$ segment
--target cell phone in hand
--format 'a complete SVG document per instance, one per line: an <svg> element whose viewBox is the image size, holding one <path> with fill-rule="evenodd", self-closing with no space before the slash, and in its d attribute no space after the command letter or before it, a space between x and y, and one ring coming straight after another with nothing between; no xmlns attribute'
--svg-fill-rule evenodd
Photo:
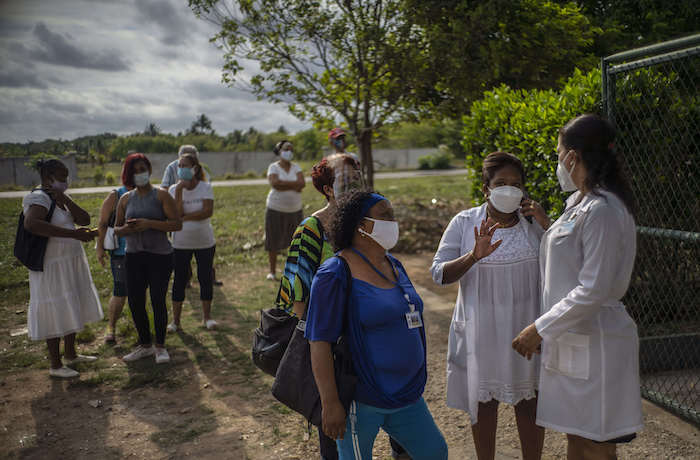
<svg viewBox="0 0 700 460"><path fill-rule="evenodd" d="M523 197L521 201L521 207L525 200L529 200L530 199L528 194L525 190L523 193ZM524 216L528 223L532 224L533 222L533 216Z"/></svg>

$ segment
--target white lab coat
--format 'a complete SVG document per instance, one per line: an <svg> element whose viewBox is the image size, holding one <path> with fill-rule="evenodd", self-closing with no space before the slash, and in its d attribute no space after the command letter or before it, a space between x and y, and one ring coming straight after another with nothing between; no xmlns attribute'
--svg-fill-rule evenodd
<svg viewBox="0 0 700 460"><path fill-rule="evenodd" d="M459 289L448 337L447 372L447 406L465 411L469 414L471 423L476 424L478 419L479 365L476 352L479 296L479 264L477 263L459 279ZM474 226L478 228L482 221L486 219L486 204L460 212L454 217L443 234L431 267L432 278L438 284L443 284L443 269L445 264L471 251L474 246ZM517 225L522 227L530 244L535 247L539 246L543 228L535 221L531 224L522 217Z"/></svg>
<svg viewBox="0 0 700 460"><path fill-rule="evenodd" d="M543 236L540 249L540 262L543 302L543 314L535 321L536 329L543 339L537 417L538 425L597 441L605 441L633 433L642 428L637 328L620 301L628 288L636 254L636 236L634 219L619 198L610 192L599 190L600 196L589 193L576 205L580 192L574 193L567 201L567 209Z"/></svg>

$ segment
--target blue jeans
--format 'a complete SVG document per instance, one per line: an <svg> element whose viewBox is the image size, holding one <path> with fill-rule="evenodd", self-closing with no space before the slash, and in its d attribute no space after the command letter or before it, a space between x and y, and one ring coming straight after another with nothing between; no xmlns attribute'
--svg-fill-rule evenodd
<svg viewBox="0 0 700 460"><path fill-rule="evenodd" d="M380 428L386 432L402 446L413 460L448 460L448 447L429 410L422 396L416 403L396 409L383 409L352 401L346 421L346 431L343 439L337 441L340 460L371 460L374 441Z"/></svg>

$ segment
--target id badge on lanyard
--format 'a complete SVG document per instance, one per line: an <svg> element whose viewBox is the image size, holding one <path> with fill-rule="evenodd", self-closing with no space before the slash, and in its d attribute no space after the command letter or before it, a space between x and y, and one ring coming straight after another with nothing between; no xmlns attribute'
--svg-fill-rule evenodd
<svg viewBox="0 0 700 460"><path fill-rule="evenodd" d="M410 311L405 314L407 323L409 329L413 329L418 328L423 326L421 317L420 312L415 310L415 305L411 303L408 294L404 294L405 299L407 300Z"/></svg>
<svg viewBox="0 0 700 460"><path fill-rule="evenodd" d="M416 311L415 305L411 301L409 295L404 291L399 281L399 276L398 272L391 261L389 261L397 281L397 283L389 279L380 271L359 251L353 247L350 248L357 254L381 277L390 283L400 288L404 293L404 297L407 302L409 308L409 312L405 313L408 328L411 329L419 328L423 326L421 316L419 311Z"/></svg>

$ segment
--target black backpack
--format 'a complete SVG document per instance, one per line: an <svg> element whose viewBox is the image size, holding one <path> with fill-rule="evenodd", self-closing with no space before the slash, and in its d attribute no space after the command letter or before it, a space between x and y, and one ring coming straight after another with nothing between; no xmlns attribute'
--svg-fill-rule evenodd
<svg viewBox="0 0 700 460"><path fill-rule="evenodd" d="M24 265L29 269L35 271L43 271L44 257L48 240L48 237L40 236L27 231L24 226L24 214L22 210L19 216L14 247L14 256ZM55 201L51 198L51 205L46 217L47 222L51 221L56 205Z"/></svg>

